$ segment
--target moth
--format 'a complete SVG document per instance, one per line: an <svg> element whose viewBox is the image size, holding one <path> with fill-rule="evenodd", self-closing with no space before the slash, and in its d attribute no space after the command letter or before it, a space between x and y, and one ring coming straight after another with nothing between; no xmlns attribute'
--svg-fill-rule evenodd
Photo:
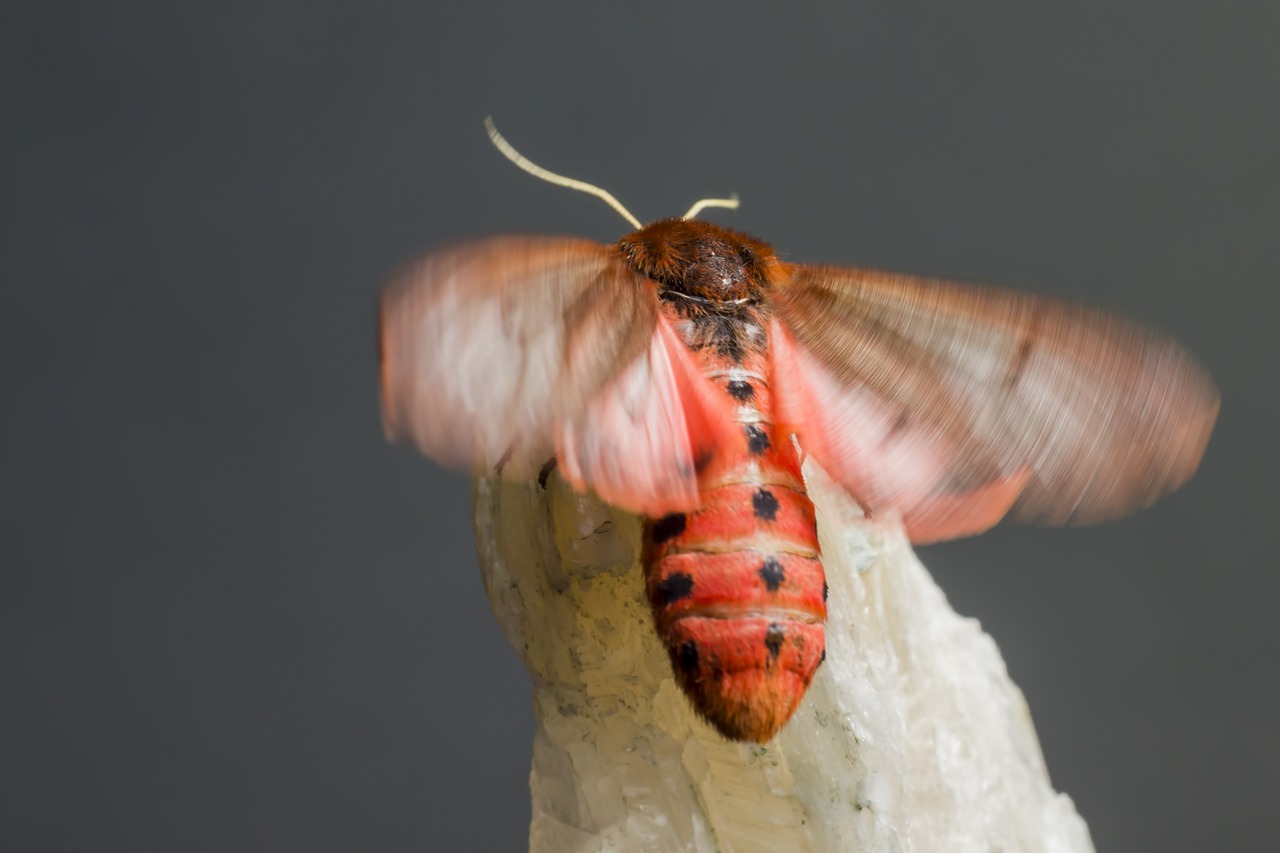
<svg viewBox="0 0 1280 853"><path fill-rule="evenodd" d="M384 421L389 437L411 443L441 464L531 479L552 460L567 483L646 518L643 561L646 592L676 679L698 712L728 739L769 741L795 712L825 655L826 585L811 503L799 468L809 455L874 518L897 515L913 543L975 535L1005 518L1051 524L1084 524L1115 518L1148 505L1188 480L1203 454L1219 408L1219 394L1207 373L1174 340L1111 315L1053 299L988 287L872 270L785 262L765 242L693 217L706 205L734 206L735 200L702 201L684 217L642 225L603 190L546 172L516 153L488 122L490 137L509 158L533 174L600 195L636 228L611 246L569 237L493 237L433 252L390 280L380 296L380 356Z"/></svg>

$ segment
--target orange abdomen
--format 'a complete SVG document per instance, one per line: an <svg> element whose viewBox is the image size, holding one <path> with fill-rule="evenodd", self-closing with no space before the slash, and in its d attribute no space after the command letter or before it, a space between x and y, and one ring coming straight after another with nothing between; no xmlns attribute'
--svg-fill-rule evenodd
<svg viewBox="0 0 1280 853"><path fill-rule="evenodd" d="M825 654L826 585L818 546L813 507L805 492L794 442L774 429L766 345L744 357L726 358L709 348L695 351L709 380L736 402L741 441L721 450L714 465L699 474L700 507L696 512L668 515L647 524L645 563L646 589L659 635L668 650L677 680L701 714L728 738L766 742L787 722L801 700Z"/></svg>

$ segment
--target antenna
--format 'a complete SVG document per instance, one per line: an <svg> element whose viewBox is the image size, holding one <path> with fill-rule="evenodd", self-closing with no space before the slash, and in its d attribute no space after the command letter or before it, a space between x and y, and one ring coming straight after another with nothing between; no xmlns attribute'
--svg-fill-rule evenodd
<svg viewBox="0 0 1280 853"><path fill-rule="evenodd" d="M684 220L692 219L697 213L706 208L724 208L736 210L739 206L739 198L735 192L729 198L721 199L702 199L695 203L681 218Z"/></svg>
<svg viewBox="0 0 1280 853"><path fill-rule="evenodd" d="M518 152L497 130L491 116L485 118L485 126L490 139L500 152L518 167L535 176L550 183L587 193L602 199L639 231L644 226L611 194L600 188L585 182L555 174L533 163ZM735 197L732 207L737 207L737 202ZM699 202L699 205L708 206L706 202ZM701 208L695 204L695 211Z"/></svg>

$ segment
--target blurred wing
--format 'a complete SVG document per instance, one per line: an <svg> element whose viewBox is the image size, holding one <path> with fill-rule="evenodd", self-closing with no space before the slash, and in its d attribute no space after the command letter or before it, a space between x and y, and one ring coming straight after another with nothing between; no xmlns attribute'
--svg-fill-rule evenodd
<svg viewBox="0 0 1280 853"><path fill-rule="evenodd" d="M564 477L579 489L594 488L603 498L637 512L656 514L697 505L695 461L715 451L714 406L671 331L659 325L658 303L652 282L633 271L609 248L586 240L505 237L485 240L437 252L412 265L384 288L380 309L380 345L384 424L389 438L407 441L441 463L469 470L476 465L514 479L531 478L553 454L559 453Z"/></svg>
<svg viewBox="0 0 1280 853"><path fill-rule="evenodd" d="M1172 340L1107 314L1055 300L986 287L865 270L794 265L792 278L775 296L774 357L780 420L796 432L804 448L871 510L900 510L914 541L930 541L981 532L1010 510L1018 520L1056 524L1101 522L1143 507L1187 481L1199 463L1218 411L1219 394L1205 371Z"/></svg>
<svg viewBox="0 0 1280 853"><path fill-rule="evenodd" d="M715 393L696 368L688 348L680 340L665 317L660 315L647 353L630 364L619 376L588 402L584 412L560 425L557 440L560 473L578 489L590 486L604 501L651 516L698 508L700 501L697 489L697 470L713 458L717 449L738 438L727 399Z"/></svg>
<svg viewBox="0 0 1280 853"><path fill-rule="evenodd" d="M576 239L504 237L483 240L435 252L408 267L385 286L380 303L380 347L384 424L389 438L407 441L441 463L469 470L475 463L517 478L530 476L554 454L554 426L559 420L580 414L587 401L627 365L646 351L656 323L657 307L647 282L627 269L604 245Z"/></svg>

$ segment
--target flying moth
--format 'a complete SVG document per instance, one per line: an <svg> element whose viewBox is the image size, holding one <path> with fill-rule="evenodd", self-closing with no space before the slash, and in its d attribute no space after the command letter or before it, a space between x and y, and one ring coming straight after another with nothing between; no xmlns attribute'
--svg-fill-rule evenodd
<svg viewBox="0 0 1280 853"><path fill-rule="evenodd" d="M489 137L515 163L541 177L596 194L619 210L636 229L610 245L568 237L502 236L437 250L408 267L384 286L379 309L383 418L389 437L409 442L442 465L533 478L552 460L569 485L646 518L643 561L646 594L676 679L702 717L731 740L769 741L795 712L824 657L827 583L800 462L809 455L874 518L898 517L913 543L975 535L1005 518L1051 524L1093 523L1142 509L1189 479L1203 455L1220 403L1208 373L1172 339L1098 310L1010 290L874 270L785 262L762 240L695 218L706 206L736 206L736 200L704 200L683 217L642 225L605 191L547 172L519 155L488 121Z"/></svg>

